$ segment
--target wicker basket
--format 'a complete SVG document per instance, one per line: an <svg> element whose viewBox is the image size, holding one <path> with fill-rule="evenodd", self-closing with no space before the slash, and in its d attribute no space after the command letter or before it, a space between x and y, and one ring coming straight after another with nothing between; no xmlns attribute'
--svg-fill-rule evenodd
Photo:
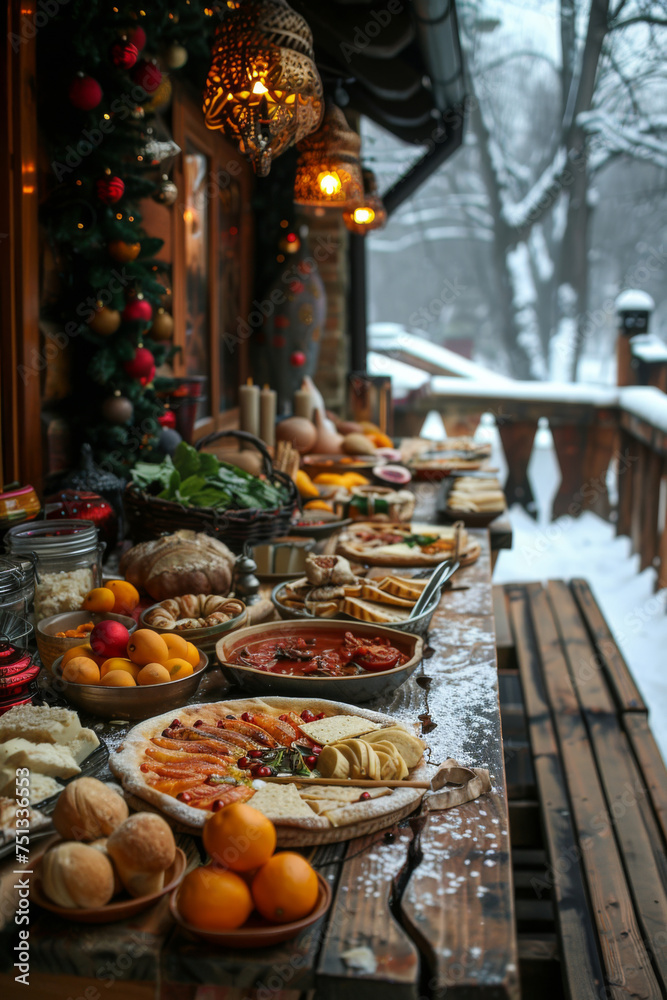
<svg viewBox="0 0 667 1000"><path fill-rule="evenodd" d="M260 544L288 532L292 515L299 502L296 486L289 476L273 468L271 458L263 442L252 435L242 431L223 431L211 434L199 440L194 446L199 450L222 437L233 437L253 445L262 453L265 475L274 486L287 488L290 497L283 506L271 510L255 509L238 509L190 508L176 502L157 498L131 484L126 487L124 501L130 535L135 543L152 539L184 528L208 534L223 542L234 552L241 552L245 544Z"/></svg>

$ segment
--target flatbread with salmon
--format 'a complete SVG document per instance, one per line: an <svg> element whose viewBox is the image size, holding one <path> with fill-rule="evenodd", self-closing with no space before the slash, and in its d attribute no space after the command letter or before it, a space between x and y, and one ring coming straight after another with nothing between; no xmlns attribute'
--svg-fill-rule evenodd
<svg viewBox="0 0 667 1000"><path fill-rule="evenodd" d="M446 559L453 558L458 548L458 558L462 565L476 560L480 552L479 544L468 533L462 525L437 525L416 523L387 525L375 522L361 522L353 525L342 531L338 537L336 551L354 561L376 566L415 567L436 565Z"/></svg>

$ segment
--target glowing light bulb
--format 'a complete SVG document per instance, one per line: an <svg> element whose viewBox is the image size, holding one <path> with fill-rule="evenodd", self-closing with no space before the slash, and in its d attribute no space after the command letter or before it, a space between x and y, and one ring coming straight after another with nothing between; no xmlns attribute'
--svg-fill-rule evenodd
<svg viewBox="0 0 667 1000"><path fill-rule="evenodd" d="M375 219L375 213L370 207L357 207L353 213L353 219L356 224L369 224Z"/></svg>
<svg viewBox="0 0 667 1000"><path fill-rule="evenodd" d="M320 188L323 193L330 197L338 194L341 190L341 180L337 173L333 172L324 172L319 175L317 180Z"/></svg>
<svg viewBox="0 0 667 1000"><path fill-rule="evenodd" d="M264 94L268 92L268 87L267 89L261 80L256 80L253 86L252 91L255 95L260 95Z"/></svg>

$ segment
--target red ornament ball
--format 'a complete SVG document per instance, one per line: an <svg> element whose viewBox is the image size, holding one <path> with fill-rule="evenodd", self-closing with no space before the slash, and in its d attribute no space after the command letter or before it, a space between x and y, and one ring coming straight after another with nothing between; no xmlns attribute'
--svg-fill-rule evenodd
<svg viewBox="0 0 667 1000"><path fill-rule="evenodd" d="M151 352L145 347L137 347L133 359L123 363L123 367L126 373L131 377L140 380L145 379L149 382L149 376L152 376L155 372L154 358Z"/></svg>
<svg viewBox="0 0 667 1000"><path fill-rule="evenodd" d="M148 94L154 93L158 88L162 80L162 73L153 61L142 59L136 66L132 74L132 80Z"/></svg>
<svg viewBox="0 0 667 1000"><path fill-rule="evenodd" d="M113 45L111 51L112 62L117 68L125 70L132 68L136 63L138 58L139 50L136 44L124 38Z"/></svg>
<svg viewBox="0 0 667 1000"><path fill-rule="evenodd" d="M148 323L151 319L153 314L152 306L145 298L134 297L128 300L122 314L123 319L128 322L137 321Z"/></svg>
<svg viewBox="0 0 667 1000"><path fill-rule="evenodd" d="M70 84L68 92L69 99L72 105L81 110L92 110L100 104L103 94L100 84L92 77L82 74L78 74Z"/></svg>
<svg viewBox="0 0 667 1000"><path fill-rule="evenodd" d="M129 37L131 41L136 47L139 52L143 50L146 44L147 38L145 30L141 26L137 26L129 32Z"/></svg>
<svg viewBox="0 0 667 1000"><path fill-rule="evenodd" d="M122 197L125 190L125 186L123 180L116 176L107 176L96 181L96 192L99 199L103 202L110 205L119 201Z"/></svg>
<svg viewBox="0 0 667 1000"><path fill-rule="evenodd" d="M306 354L302 351L297 350L293 352L290 357L290 364L294 367L301 367L305 364L307 359Z"/></svg>
<svg viewBox="0 0 667 1000"><path fill-rule="evenodd" d="M174 411L168 408L158 419L158 423L163 427L174 429L176 426L176 417Z"/></svg>

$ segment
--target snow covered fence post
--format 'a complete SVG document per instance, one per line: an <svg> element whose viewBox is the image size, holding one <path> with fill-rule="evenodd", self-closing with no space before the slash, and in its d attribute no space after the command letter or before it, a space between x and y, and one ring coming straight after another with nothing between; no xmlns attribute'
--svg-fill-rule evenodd
<svg viewBox="0 0 667 1000"><path fill-rule="evenodd" d="M645 358L646 348L651 352L652 344L647 343L649 330L650 318L655 306L653 298L647 293L638 289L627 289L620 293L615 302L618 319L617 352L617 384L621 386L655 384L664 390L667 386L659 384L661 374L664 381L667 370L667 362L664 350L653 358ZM649 380L649 372L645 369L655 367L654 362L663 370L657 373L658 381Z"/></svg>

